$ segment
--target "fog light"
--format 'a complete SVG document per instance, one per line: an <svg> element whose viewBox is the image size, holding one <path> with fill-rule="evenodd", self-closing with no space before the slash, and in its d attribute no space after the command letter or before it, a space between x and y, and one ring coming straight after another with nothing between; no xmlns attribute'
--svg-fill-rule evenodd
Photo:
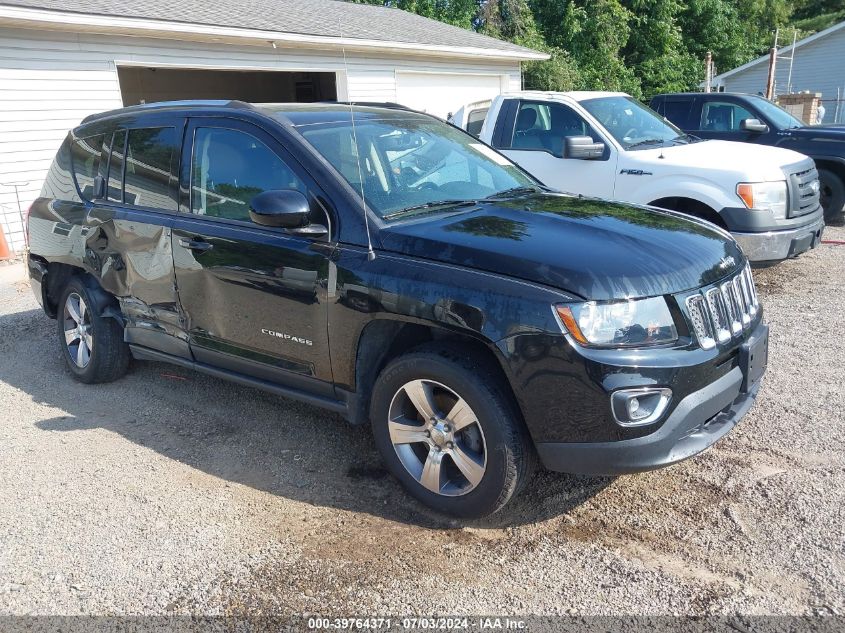
<svg viewBox="0 0 845 633"><path fill-rule="evenodd" d="M672 396L671 388L635 388L618 390L611 395L611 407L615 421L625 427L647 425L656 421L665 413Z"/></svg>

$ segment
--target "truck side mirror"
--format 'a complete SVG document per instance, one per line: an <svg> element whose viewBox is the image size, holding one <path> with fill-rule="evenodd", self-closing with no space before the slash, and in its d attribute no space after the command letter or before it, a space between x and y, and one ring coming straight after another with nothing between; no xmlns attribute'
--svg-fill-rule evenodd
<svg viewBox="0 0 845 633"><path fill-rule="evenodd" d="M283 228L292 233L307 235L313 237L327 234L327 230L323 225L310 224L310 207L306 196L298 191L290 189L264 191L251 199L249 206L249 214L252 221L258 225Z"/></svg>
<svg viewBox="0 0 845 633"><path fill-rule="evenodd" d="M594 142L592 138L588 136L568 136L564 138L564 158L587 160L601 158L604 154L605 148L605 144L601 142Z"/></svg>
<svg viewBox="0 0 845 633"><path fill-rule="evenodd" d="M740 128L742 131L761 134L769 132L769 127L758 119L752 118L744 119L740 122Z"/></svg>

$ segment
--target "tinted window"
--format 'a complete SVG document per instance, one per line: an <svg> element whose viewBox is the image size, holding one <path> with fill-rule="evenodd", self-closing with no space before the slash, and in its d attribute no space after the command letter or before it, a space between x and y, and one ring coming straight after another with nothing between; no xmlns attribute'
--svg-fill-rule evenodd
<svg viewBox="0 0 845 633"><path fill-rule="evenodd" d="M709 131L740 131L740 125L742 120L755 118L757 117L738 104L733 103L714 101L704 103L702 110L700 128L698 129Z"/></svg>
<svg viewBox="0 0 845 633"><path fill-rule="evenodd" d="M475 110L469 113L467 120L466 131L477 137L480 135L484 121L487 115L489 108L484 108L482 109Z"/></svg>
<svg viewBox="0 0 845 633"><path fill-rule="evenodd" d="M126 197L127 201L132 200L135 205L171 210L177 210L177 205L171 185L171 165L177 144L176 131L173 127L132 129L128 133L128 146L126 154L125 183Z"/></svg>
<svg viewBox="0 0 845 633"><path fill-rule="evenodd" d="M126 130L118 130L113 133L107 179L108 185L107 199L119 202L123 202L123 172L125 140Z"/></svg>
<svg viewBox="0 0 845 633"><path fill-rule="evenodd" d="M697 122L694 123L691 119L691 115L694 99L667 99L660 102L657 109L658 113L680 128L688 130L691 129L697 129Z"/></svg>
<svg viewBox="0 0 845 633"><path fill-rule="evenodd" d="M254 136L240 131L217 128L196 128L192 160L192 182L191 205L194 213L216 217L245 221L249 221L249 203L254 196L265 191L280 189L294 189L307 193L304 184L284 162L268 147Z"/></svg>
<svg viewBox="0 0 845 633"><path fill-rule="evenodd" d="M80 139L74 139L71 145L73 171L77 186L83 199L90 201L93 197L93 191L94 179L98 173L104 136L98 135Z"/></svg>
<svg viewBox="0 0 845 633"><path fill-rule="evenodd" d="M564 138L568 136L589 136L596 142L603 141L582 117L571 108L562 104L529 102L522 102L519 107L514 128L514 133L511 145L512 149L536 149L545 150L559 157L563 157Z"/></svg>

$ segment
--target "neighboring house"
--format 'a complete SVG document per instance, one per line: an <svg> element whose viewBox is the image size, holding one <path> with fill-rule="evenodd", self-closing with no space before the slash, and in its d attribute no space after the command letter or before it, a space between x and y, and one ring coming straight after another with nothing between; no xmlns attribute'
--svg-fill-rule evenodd
<svg viewBox="0 0 845 633"><path fill-rule="evenodd" d="M544 54L395 9L329 0L202 0L126 2L122 0L0 0L0 221L10 245L18 251L24 244L14 184L24 212L37 195L55 152L66 133L88 114L143 102L179 99L238 99L257 102L337 100L397 102L444 117L464 103L521 88L520 61L548 58Z"/></svg>
<svg viewBox="0 0 845 633"><path fill-rule="evenodd" d="M845 26L844 21L797 42L793 48L791 44L779 49L775 78L775 95L805 91L821 93L825 111L825 123L833 123L838 109L839 113L838 122L845 122ZM765 94L769 68L769 55L765 55L739 67L715 76L713 80L714 90L755 94ZM791 79L789 57L793 56Z"/></svg>

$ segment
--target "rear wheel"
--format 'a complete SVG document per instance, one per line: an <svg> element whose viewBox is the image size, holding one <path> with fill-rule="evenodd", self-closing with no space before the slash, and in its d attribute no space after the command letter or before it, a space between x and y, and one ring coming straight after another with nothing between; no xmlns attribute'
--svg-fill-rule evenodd
<svg viewBox="0 0 845 633"><path fill-rule="evenodd" d="M374 438L384 460L391 471L414 497L439 512L467 518L479 518L500 510L526 482L533 468L533 448L510 398L505 395L507 386L493 373L484 371L481 364L462 354L452 354L445 348L428 348L397 358L383 370L374 388L371 411Z"/></svg>
<svg viewBox="0 0 845 633"><path fill-rule="evenodd" d="M113 381L125 374L129 365L130 352L123 340L123 329L114 319L100 315L96 296L79 277L72 277L62 293L57 313L57 333L62 355L71 374L78 380L85 383L96 383Z"/></svg>
<svg viewBox="0 0 845 633"><path fill-rule="evenodd" d="M824 210L825 221L841 220L843 217L843 207L845 207L845 184L841 178L835 173L825 169L819 169L820 193L820 202Z"/></svg>

